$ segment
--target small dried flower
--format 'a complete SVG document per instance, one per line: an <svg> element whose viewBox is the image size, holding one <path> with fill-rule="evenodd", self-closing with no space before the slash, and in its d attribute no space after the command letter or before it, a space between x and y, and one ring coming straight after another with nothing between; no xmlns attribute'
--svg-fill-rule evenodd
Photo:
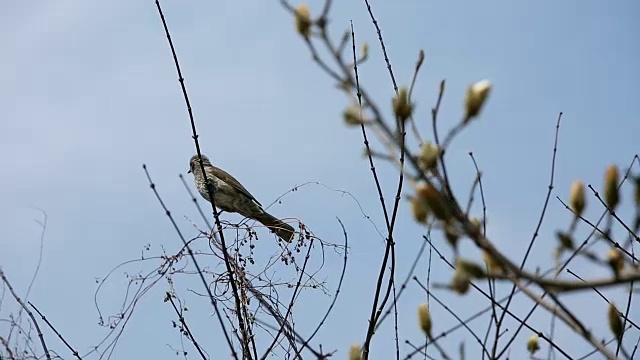
<svg viewBox="0 0 640 360"><path fill-rule="evenodd" d="M609 305L607 314L609 327L612 333L616 338L616 339L620 339L623 329L622 319L621 318L618 311L613 303L610 303Z"/></svg>
<svg viewBox="0 0 640 360"><path fill-rule="evenodd" d="M409 93L408 88L402 86L392 100L392 107L395 115L399 120L404 121L408 119L412 114L414 109L414 105L409 99Z"/></svg>
<svg viewBox="0 0 640 360"><path fill-rule="evenodd" d="M619 194L618 190L619 178L618 169L616 165L612 164L607 168L605 176L605 184L604 193L605 201L608 206L611 210L615 209L619 202Z"/></svg>
<svg viewBox="0 0 640 360"><path fill-rule="evenodd" d="M536 334L532 334L529 338L527 342L527 349L531 355L532 355L540 349L539 342L539 336Z"/></svg>
<svg viewBox="0 0 640 360"><path fill-rule="evenodd" d="M361 360L362 357L361 352L361 348L359 344L354 344L352 345L351 345L349 353L349 360Z"/></svg>
<svg viewBox="0 0 640 360"><path fill-rule="evenodd" d="M466 113L464 121L465 123L478 115L487 99L493 84L487 80L483 80L470 85L467 90L465 101L465 109Z"/></svg>
<svg viewBox="0 0 640 360"><path fill-rule="evenodd" d="M431 339L432 322L430 314L428 307L425 303L421 303L418 307L418 319L420 327L427 337Z"/></svg>
<svg viewBox="0 0 640 360"><path fill-rule="evenodd" d="M420 152L418 156L418 163L420 167L423 171L429 171L435 168L442 151L439 146L435 144L430 142L425 142L421 147Z"/></svg>
<svg viewBox="0 0 640 360"><path fill-rule="evenodd" d="M309 7L303 3L298 6L295 11L296 20L295 25L296 23L296 29L300 35L301 35L305 38L309 37L311 30L312 20L311 20Z"/></svg>
<svg viewBox="0 0 640 360"><path fill-rule="evenodd" d="M579 180L575 180L572 184L570 189L569 202L572 209L578 217L582 215L586 205L586 201L584 184Z"/></svg>

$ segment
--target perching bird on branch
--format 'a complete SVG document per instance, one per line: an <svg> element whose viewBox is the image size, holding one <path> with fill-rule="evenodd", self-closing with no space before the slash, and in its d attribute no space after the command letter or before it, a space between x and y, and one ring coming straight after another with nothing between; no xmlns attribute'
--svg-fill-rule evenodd
<svg viewBox="0 0 640 360"><path fill-rule="evenodd" d="M215 205L222 211L238 213L243 216L258 221L267 227L282 239L287 242L291 242L295 234L294 228L266 212L252 194L237 180L232 176L220 168L213 166L207 157L202 154L202 163L206 172L207 179L212 186ZM209 201L208 187L205 182L198 156L194 155L190 160L190 168L189 173L193 173L198 191L205 200Z"/></svg>

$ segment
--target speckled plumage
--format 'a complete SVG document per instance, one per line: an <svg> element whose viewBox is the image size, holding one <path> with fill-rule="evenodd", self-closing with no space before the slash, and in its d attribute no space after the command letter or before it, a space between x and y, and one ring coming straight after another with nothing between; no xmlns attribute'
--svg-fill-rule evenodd
<svg viewBox="0 0 640 360"><path fill-rule="evenodd" d="M295 234L294 228L273 216L265 211L255 197L237 180L232 176L223 170L212 165L208 158L203 155L202 160L206 173L207 179L212 185L214 192L214 204L220 209L227 212L235 212L245 217L253 219L261 223L266 226L284 240L288 242L291 242ZM198 190L201 195L205 200L209 201L209 197L208 188L205 182L198 156L194 155L190 160L190 171L194 176L195 183Z"/></svg>

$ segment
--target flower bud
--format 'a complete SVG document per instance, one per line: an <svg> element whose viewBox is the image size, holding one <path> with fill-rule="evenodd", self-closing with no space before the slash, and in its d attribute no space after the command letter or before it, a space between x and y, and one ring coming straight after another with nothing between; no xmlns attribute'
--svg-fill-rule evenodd
<svg viewBox="0 0 640 360"><path fill-rule="evenodd" d="M351 345L349 353L349 360L361 360L362 356L361 353L361 349L360 345L356 344L352 344L354 345Z"/></svg>
<svg viewBox="0 0 640 360"><path fill-rule="evenodd" d="M452 280L450 286L453 290L460 294L465 294L469 290L470 284L470 277L464 272L458 269L454 273L454 275Z"/></svg>
<svg viewBox="0 0 640 360"><path fill-rule="evenodd" d="M351 126L356 126L364 123L363 117L363 113L361 107L357 105L352 105L345 109L343 113L343 119L346 125Z"/></svg>
<svg viewBox="0 0 640 360"><path fill-rule="evenodd" d="M467 89L465 101L465 109L466 113L464 121L465 123L477 116L480 112L490 92L492 85L489 80L483 80L470 85Z"/></svg>
<svg viewBox="0 0 640 360"><path fill-rule="evenodd" d="M616 338L616 339L620 339L623 331L623 327L622 320L620 316L618 311L613 303L610 303L609 305L607 314L609 327L612 333Z"/></svg>
<svg viewBox="0 0 640 360"><path fill-rule="evenodd" d="M311 20L309 7L303 3L298 6L295 11L296 21L295 20L296 28L297 32L305 38L309 37L311 30L312 20Z"/></svg>
<svg viewBox="0 0 640 360"><path fill-rule="evenodd" d="M426 184L418 188L418 193L420 197L424 199L429 208L438 219L446 221L450 218L450 210L448 206L447 202L440 192L431 184Z"/></svg>
<svg viewBox="0 0 640 360"><path fill-rule="evenodd" d="M369 48L367 43L366 42L361 45L361 57L360 59L361 61L366 59L368 56L368 48Z"/></svg>
<svg viewBox="0 0 640 360"><path fill-rule="evenodd" d="M416 221L420 223L427 224L427 218L429 214L429 208L424 198L418 195L412 197L410 202L411 206L412 213Z"/></svg>
<svg viewBox="0 0 640 360"><path fill-rule="evenodd" d="M618 191L619 177L618 170L617 166L612 164L607 168L605 176L605 187L604 192L605 202L610 209L613 211L619 202L619 195Z"/></svg>
<svg viewBox="0 0 640 360"><path fill-rule="evenodd" d="M429 310L427 304L421 303L418 307L418 318L420 327L426 336L430 339L432 338L431 332L432 328L432 322Z"/></svg>
<svg viewBox="0 0 640 360"><path fill-rule="evenodd" d="M499 262L488 252L485 250L483 250L483 259L488 270L493 273L498 273L498 274L503 272L503 269Z"/></svg>
<svg viewBox="0 0 640 360"><path fill-rule="evenodd" d="M620 251L615 248L611 248L608 252L607 257L607 261L611 267L616 277L617 277L624 268L625 262L624 264L624 259L623 255Z"/></svg>
<svg viewBox="0 0 640 360"><path fill-rule="evenodd" d="M572 183L570 190L569 199L569 203L571 208L578 217L582 215L586 205L586 202L584 185L581 180L577 180Z"/></svg>
<svg viewBox="0 0 640 360"><path fill-rule="evenodd" d="M472 262L460 258L456 258L456 269L461 271L467 274L471 278L484 278L485 276L484 270L478 265Z"/></svg>
<svg viewBox="0 0 640 360"><path fill-rule="evenodd" d="M447 222L444 226L444 231L445 237L449 244L455 249L457 248L457 243L460 236L454 224Z"/></svg>
<svg viewBox="0 0 640 360"><path fill-rule="evenodd" d="M395 115L399 120L404 121L408 119L413 113L414 105L409 99L409 92L407 87L403 87L398 90L398 92L392 100L392 107Z"/></svg>
<svg viewBox="0 0 640 360"><path fill-rule="evenodd" d="M556 234L558 240L562 249L570 249L568 250L574 249L573 239L572 239L571 235L561 231L557 231Z"/></svg>
<svg viewBox="0 0 640 360"><path fill-rule="evenodd" d="M425 142L421 147L420 152L418 156L418 163L422 171L427 171L432 170L437 164L439 158L441 154L441 150L439 146L430 142Z"/></svg>
<svg viewBox="0 0 640 360"><path fill-rule="evenodd" d="M531 355L532 355L540 349L539 342L539 336L536 334L532 334L529 338L527 342L527 349Z"/></svg>

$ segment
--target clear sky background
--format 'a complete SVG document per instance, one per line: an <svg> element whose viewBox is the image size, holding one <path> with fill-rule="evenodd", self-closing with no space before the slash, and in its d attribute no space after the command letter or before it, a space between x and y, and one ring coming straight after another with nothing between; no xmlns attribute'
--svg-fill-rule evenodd
<svg viewBox="0 0 640 360"><path fill-rule="evenodd" d="M38 263L40 207L49 215L41 267L30 298L82 354L105 337L94 302L95 284L119 263L138 258L148 243L150 256L178 250L180 243L149 188L140 165L147 163L168 206L188 236L196 235L189 221L201 222L177 175L186 172L194 148L185 107L164 33L153 1L34 0L5 3L0 14L0 166L0 265L22 295ZM435 102L439 80L447 78L447 88L441 111L441 128L452 126L460 117L466 84L488 77L495 86L481 118L459 137L447 159L456 190L465 198L475 173L467 152L473 151L481 167L488 206L488 236L518 261L534 230L548 185L556 117L563 110L554 194L528 268L551 266L554 230L566 227L571 217L554 196L566 197L570 183L577 178L601 188L604 168L612 162L625 169L639 149L640 122L638 116L640 2L568 1L372 1L398 83L409 84L419 49L425 50L425 61L414 96L417 102L416 119L425 136L430 137L430 109ZM383 220L368 163L361 157L363 145L359 130L344 127L340 113L349 102L313 63L288 14L276 1L163 1L163 5L181 61L204 150L216 164L233 174L266 205L295 186L312 180L353 194L376 226L383 229ZM271 208L275 215L301 217L316 235L337 243L343 240L335 216L342 218L350 237L350 258L341 299L316 339L342 359L351 343L364 341L377 270L385 247L382 238L351 198L317 185L302 188ZM172 359L180 345L179 333L172 327L173 309L162 301L167 285L161 282L142 299L115 351L113 359ZM388 113L393 90L375 32L363 1L334 1L329 29L336 40L353 19L358 42L369 42L370 60L360 68L360 79ZM209 353L225 359L227 350L205 300L190 296L189 322ZM104 314L116 314L124 298L128 274L150 271L156 263L136 262L117 270L97 299ZM421 243L421 228L414 224L404 201L397 230L399 278L403 278ZM408 352L404 340L421 343L414 310L426 296L413 283L400 304L401 353ZM593 293L568 298L598 337L608 337L605 302ZM318 292L308 292L296 308L302 334L310 332L331 299ZM436 293L453 311L468 316L489 302L472 291L463 298L441 291ZM374 340L374 359L387 359L394 355L391 320ZM591 348L559 325L556 337L574 357L585 353ZM333 292L341 265L340 255L330 254L321 276ZM434 332L441 332L456 324L456 320L433 302ZM391 200L397 178L391 167L379 164L385 195ZM461 329L442 343L452 349L465 338L470 358L474 358L475 341ZM447 282L452 273L434 256L431 281ZM576 267L571 269L586 277L609 274L604 268ZM192 277L181 277L180 287L202 292L201 284ZM543 332L549 331L549 316L534 316L531 324ZM511 351L512 358L523 358L527 330ZM590 198L587 215L594 220L603 210ZM526 314L531 303L518 297L513 310ZM480 259L468 242L461 250L465 258ZM48 342L66 358L72 357L51 335ZM5 294L0 317L15 309ZM433 238L448 257L451 253L438 233ZM424 280L427 269L426 256L416 272ZM318 14L323 2L310 0L311 13ZM624 293L609 293L620 307L624 302ZM270 235L264 232L260 246L267 248ZM627 186L622 209L630 210ZM482 334L486 321L472 323Z"/></svg>

